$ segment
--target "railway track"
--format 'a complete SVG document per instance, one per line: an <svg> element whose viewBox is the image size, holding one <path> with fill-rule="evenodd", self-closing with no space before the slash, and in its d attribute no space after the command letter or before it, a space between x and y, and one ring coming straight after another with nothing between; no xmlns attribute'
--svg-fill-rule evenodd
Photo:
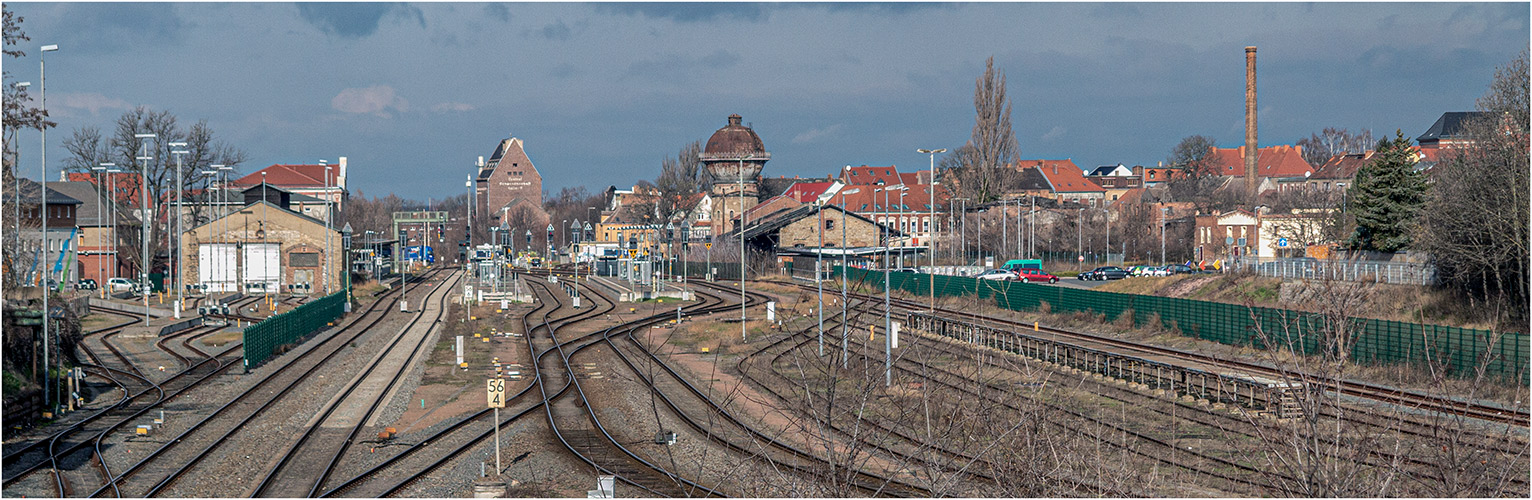
<svg viewBox="0 0 1532 500"><path fill-rule="evenodd" d="M446 311L448 297L463 276L458 271L429 293L422 308L400 331L321 412L270 469L257 486L251 496L312 497L322 492L321 488L358 435L387 397L425 347ZM388 382L380 388L373 384L372 373L380 368L384 370L380 377ZM404 348L402 361L393 351L399 347ZM358 399L350 399L354 393Z"/></svg>
<svg viewBox="0 0 1532 500"><path fill-rule="evenodd" d="M1300 379L1320 381L1328 390L1337 391L1343 395L1364 398L1411 408L1525 427L1532 425L1532 417L1525 409L1508 409L1472 402L1460 401L1362 382L1348 380L1339 382L1309 375L1289 372L1259 364L1227 359L1108 337L1039 325L1038 331L1081 342L1087 342L1180 361L1197 363L1272 377L1279 380ZM947 308L936 308L942 315L982 324L996 324L1019 330L1030 329L1033 325ZM891 299L892 306L912 312L923 312L931 309L930 305L904 299ZM881 298L866 294L850 293L855 298L876 300ZM793 284L804 291L813 291L814 287L799 283Z"/></svg>
<svg viewBox="0 0 1532 500"><path fill-rule="evenodd" d="M109 485L111 475L103 451L103 441L112 433L152 410L160 407L206 380L229 368L238 355L231 348L215 355L209 355L172 375L164 381L156 382L147 377L109 341L108 337L121 331L126 324L104 330L99 340L132 370L108 368L101 364L101 359L85 342L79 345L94 364L85 364L86 369L106 377L114 384L124 389L125 397L114 404L71 425L48 438L31 444L4 458L12 471L4 481L4 487L9 488L47 466L53 471L59 496L68 496L76 485L93 479L76 474L80 466L90 462L97 470L97 479ZM214 329L199 328L180 333L188 339L212 333ZM65 475L75 475L75 480L67 480ZM136 380L131 386L123 380Z"/></svg>
<svg viewBox="0 0 1532 500"><path fill-rule="evenodd" d="M1046 419L1048 424L1061 432L1078 433L1107 445L1164 465L1217 479L1247 489L1244 494L1258 494L1276 490L1275 486L1266 482L1230 474L1224 471L1238 470L1257 478L1266 473L1252 466L1202 452L1183 449L1163 439L1119 423L1091 415L1080 410L1045 401L1038 401L1046 408L1068 420ZM1015 392L1014 388L996 385L991 381L976 381L941 367L920 363L902 356L895 356L893 368L903 378L937 384L942 391L964 394L971 398L991 401L1019 415L1026 411L1004 396ZM1124 445L1090 430L1091 428L1104 429L1132 437L1159 449L1152 452ZM796 344L777 354L768 365L774 368L782 357L797 349L806 349L815 339L804 331L792 337L784 338L781 342L797 339ZM851 335L851 343L862 348L848 350L853 353L878 352L883 346L871 346L857 335ZM881 360L862 354L852 354L862 359L862 363L881 365ZM840 339L826 337L827 344L840 345ZM872 312L880 312L882 304L870 303ZM970 388L969 383L979 383L979 389ZM866 425L878 425L875 421Z"/></svg>
<svg viewBox="0 0 1532 500"><path fill-rule="evenodd" d="M447 427L417 439L415 443L377 464L331 487L318 497L333 497L345 495L366 498L380 498L393 496L399 492L465 453L481 445L493 435L495 425L491 425L492 410L485 409L460 419ZM561 304L555 301L537 300L534 308L521 316L522 333L529 336L534 329L556 320L561 323L550 327L555 329L574 322L574 318L589 314L577 312L550 321L551 316L562 309ZM521 408L499 422L500 427L517 421L541 407L541 401ZM535 385L529 383L505 401L508 409L525 403ZM387 483L383 479L401 477L398 481ZM429 453L447 447L447 452ZM535 316L539 317L538 322L530 320Z"/></svg>
<svg viewBox="0 0 1532 500"><path fill-rule="evenodd" d="M1262 443L1293 432L1305 432L1301 429L1222 412L1211 412L1198 408L1186 408L1181 411L1168 411L1161 407L1179 404L1083 376L1078 382L1082 385L1091 385L1098 396L1123 404L1146 410L1171 421L1187 421L1190 425L1237 434L1224 441L1235 444ZM1374 447L1360 452L1349 459L1382 470L1396 470L1409 479L1410 484L1433 481L1448 484L1438 464L1414 456L1420 442L1398 451ZM993 354L950 339L915 336L915 342L922 346L950 354L955 358L977 360L993 369L1015 372L1016 366L999 363ZM1396 422L1392 424L1363 421L1366 425L1376 427L1376 432L1382 435L1407 434L1430 441L1442 438L1439 434L1419 433L1403 428ZM1342 442L1335 436L1310 436L1317 443L1339 449L1354 447L1365 440L1366 436L1345 436ZM1488 446L1482 452L1502 454L1496 460L1524 456L1525 450ZM1278 479L1278 484L1269 485L1270 492L1292 494L1279 485L1293 485L1293 478L1268 472L1263 473ZM1511 486L1510 491L1525 491L1527 480L1513 473L1504 481ZM925 368L954 377L960 376L937 365ZM1266 449L1245 449L1250 454Z"/></svg>
<svg viewBox="0 0 1532 500"><path fill-rule="evenodd" d="M705 390L694 385L673 366L635 338L636 328L625 328L616 334L606 333L606 343L630 371L649 386L672 413L697 432L743 456L759 459L771 468L791 470L809 477L820 477L827 470L834 470L838 466L815 453L777 439L758 430L730 411ZM867 496L933 496L930 489L888 476L858 470L847 473L849 487ZM707 300L694 314L734 311L738 302L732 302L734 291L711 286L720 293L696 291ZM748 293L745 306L757 305L765 301L766 297L757 293ZM651 364L661 370L646 370L639 367L639 363ZM618 347L612 337L620 337L628 347ZM744 439L741 443L730 439L736 432ZM725 429L717 429L719 423L725 424ZM633 351L632 357L626 351Z"/></svg>
<svg viewBox="0 0 1532 500"><path fill-rule="evenodd" d="M210 457L250 422L262 415L306 381L312 380L314 374L395 309L400 291L415 287L441 271L437 270L413 284L405 284L387 291L365 309L354 314L351 320L340 325L334 333L318 340L313 348L292 355L272 373L268 374L201 419L123 472L115 481L132 491L132 496L153 497L164 495L190 474L203 466ZM196 450L183 460L172 459L170 453L175 447ZM99 490L91 496L100 496L106 492Z"/></svg>

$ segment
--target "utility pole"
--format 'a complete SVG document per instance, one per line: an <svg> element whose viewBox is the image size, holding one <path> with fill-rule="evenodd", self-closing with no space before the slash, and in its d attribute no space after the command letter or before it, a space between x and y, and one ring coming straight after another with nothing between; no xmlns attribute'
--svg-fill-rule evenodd
<svg viewBox="0 0 1532 500"><path fill-rule="evenodd" d="M186 150L174 150L170 152L176 156L176 205L175 209L176 247L173 253L175 264L173 268L173 277L167 282L176 287L176 299L174 303L174 316L179 320L184 297L184 284L178 282L184 281L184 267L182 250L184 229L183 224L184 198L183 169L183 156L190 152ZM187 142L172 142L168 145L173 148L179 147L183 148L187 146Z"/></svg>
<svg viewBox="0 0 1532 500"><path fill-rule="evenodd" d="M1077 208L1077 236L1078 240L1077 247L1078 256L1077 263L1077 271L1083 270L1084 257L1083 254L1083 215L1084 207Z"/></svg>
<svg viewBox="0 0 1532 500"><path fill-rule="evenodd" d="M845 209L845 201L844 192L840 193L841 211L842 242L840 248L842 255L842 268L841 272L842 292L841 304L842 308L842 359L843 369L848 367L848 351L847 342L849 342L847 321L848 295L848 259L846 226L847 220Z"/></svg>
<svg viewBox="0 0 1532 500"><path fill-rule="evenodd" d="M1165 256L1166 252L1165 247L1165 242L1166 220L1167 207L1161 207L1161 258L1160 265L1165 265Z"/></svg>
<svg viewBox="0 0 1532 500"><path fill-rule="evenodd" d="M149 295L151 288L149 284L150 265L152 258L149 252L149 242L153 221L149 208L149 186L147 182L147 170L149 166L147 162L153 159L149 154L148 145L149 140L158 137L153 133L135 134L135 138L142 139L142 154L136 158L140 166L141 182L140 188L142 205L140 210L142 249L140 257L140 272L144 309L144 327L149 325Z"/></svg>
<svg viewBox="0 0 1532 500"><path fill-rule="evenodd" d="M824 316L823 311L824 307L822 282L823 274L823 257L824 241L823 234L824 228L823 203L816 200L818 207L818 246L816 254L815 278L818 297L818 353L820 357L824 357Z"/></svg>
<svg viewBox="0 0 1532 500"><path fill-rule="evenodd" d="M935 233L939 230L936 226L936 212L937 208L935 186L934 154L947 152L947 148L937 149L917 149L918 153L930 154L930 162L929 166L930 176L928 180L929 223L930 227L926 232L931 247L930 260L933 268L932 272L928 273L930 293L930 312L934 314L934 281L937 252Z"/></svg>

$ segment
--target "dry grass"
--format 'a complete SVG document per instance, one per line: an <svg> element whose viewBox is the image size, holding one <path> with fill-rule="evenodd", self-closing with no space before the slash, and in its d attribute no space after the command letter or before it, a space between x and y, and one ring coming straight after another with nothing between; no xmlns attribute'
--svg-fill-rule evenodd
<svg viewBox="0 0 1532 500"><path fill-rule="evenodd" d="M1208 275L1181 275L1166 277L1134 277L1102 284L1094 289L1100 291L1192 299L1235 304L1301 310L1311 310L1306 305L1321 286L1308 280L1286 280L1242 274L1212 274ZM1364 308L1355 312L1358 317L1469 328L1488 329L1491 325L1468 309L1449 292L1420 286L1380 284L1367 284L1371 295Z"/></svg>

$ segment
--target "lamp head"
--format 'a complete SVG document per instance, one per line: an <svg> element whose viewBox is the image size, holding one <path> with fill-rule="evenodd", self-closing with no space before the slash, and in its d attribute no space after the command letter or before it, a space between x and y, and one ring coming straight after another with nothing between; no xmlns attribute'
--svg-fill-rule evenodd
<svg viewBox="0 0 1532 500"><path fill-rule="evenodd" d="M40 48L41 52L46 52L57 51L59 48L59 46L55 44L50 45L45 45Z"/></svg>

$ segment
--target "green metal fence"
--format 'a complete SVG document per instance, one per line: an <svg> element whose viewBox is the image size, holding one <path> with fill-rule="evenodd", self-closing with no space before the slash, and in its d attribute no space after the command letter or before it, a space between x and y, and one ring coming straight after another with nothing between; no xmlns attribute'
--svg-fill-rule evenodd
<svg viewBox="0 0 1532 500"><path fill-rule="evenodd" d="M1046 301L1053 312L1088 312L1103 315L1107 321L1117 320L1124 312L1132 311L1135 327L1145 327L1157 319L1163 328L1177 330L1184 335L1226 344L1261 348L1290 345L1302 353L1315 354L1326 348L1319 333L1326 330L1326 317L1314 313L1185 299L1099 291L1068 287L981 280L972 278L908 273L890 273L890 286L922 297L933 292L939 297L976 295L980 300L994 300L998 306L1014 310L1034 310ZM1500 333L1482 330L1364 318L1346 318L1346 328L1334 328L1329 331L1348 331L1354 337L1349 357L1359 364L1377 364L1432 361L1444 363L1458 375L1469 374L1482 364L1492 376L1528 378L1529 340L1527 333ZM849 278L881 289L884 273L853 268L845 271Z"/></svg>
<svg viewBox="0 0 1532 500"><path fill-rule="evenodd" d="M289 311L251 325L243 330L243 347L246 369L256 366L270 358L277 347L295 342L299 339L321 329L342 315L347 292L341 291L303 304Z"/></svg>

